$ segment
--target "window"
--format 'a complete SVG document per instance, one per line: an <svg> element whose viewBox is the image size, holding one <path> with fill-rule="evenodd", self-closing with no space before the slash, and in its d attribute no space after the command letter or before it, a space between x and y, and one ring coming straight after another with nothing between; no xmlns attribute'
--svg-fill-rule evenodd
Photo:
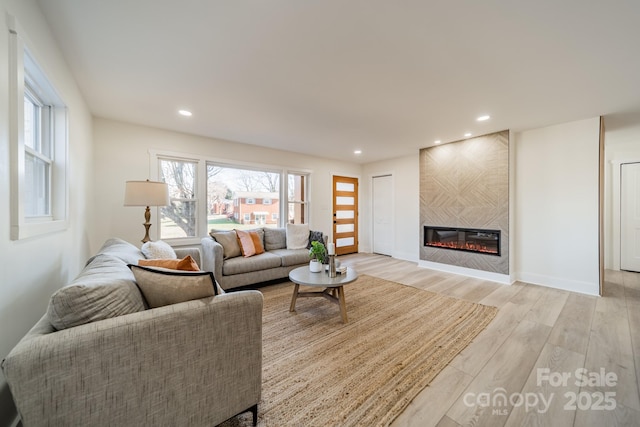
<svg viewBox="0 0 640 427"><path fill-rule="evenodd" d="M288 222L294 224L301 224L307 222L307 204L308 206L307 186L308 174L303 174L289 173L287 181L287 204Z"/></svg>
<svg viewBox="0 0 640 427"><path fill-rule="evenodd" d="M11 147L11 239L17 240L67 228L67 150L68 120L66 107L56 90L25 44L22 31L13 18L8 16L10 47L10 92L9 101L10 123L9 135Z"/></svg>
<svg viewBox="0 0 640 427"><path fill-rule="evenodd" d="M208 206L219 206L223 205L229 209L241 210L242 223L240 224L230 219L231 215L225 213L219 209L212 209L215 213L209 215L208 224L211 228L223 229L244 228L253 228L257 225L262 226L275 227L279 226L277 221L268 220L272 211L278 212L280 208L280 187L282 171L243 167L209 162L207 166L207 188ZM268 211L265 211L265 204L269 205ZM262 199L262 204L256 203ZM265 203L266 199L270 203Z"/></svg>
<svg viewBox="0 0 640 427"><path fill-rule="evenodd" d="M240 229L250 229L258 226L271 227L284 227L286 222L306 223L308 219L308 201L307 184L309 177L309 172L294 172L281 168L256 165L236 165L204 158L196 155L174 152L158 152L151 149L151 166L150 177L169 183L171 206L158 209L158 219L153 222L156 227L159 238L165 239L179 239L179 244L198 244L201 237L213 229L223 230Z"/></svg>
<svg viewBox="0 0 640 427"><path fill-rule="evenodd" d="M166 239L197 237L197 210L198 206L196 194L197 161L190 161L178 159L163 158L159 160L159 179L168 184L171 205L161 208L160 223L160 239Z"/></svg>

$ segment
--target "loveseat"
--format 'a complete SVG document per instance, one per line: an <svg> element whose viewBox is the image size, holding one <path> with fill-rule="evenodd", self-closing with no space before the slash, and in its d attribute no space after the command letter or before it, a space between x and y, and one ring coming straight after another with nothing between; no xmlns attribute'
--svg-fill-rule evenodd
<svg viewBox="0 0 640 427"><path fill-rule="evenodd" d="M309 248L313 240L320 241L326 244L327 238L322 232L309 230L308 225L288 224L286 228L274 228L268 227L256 228L248 231L256 233L265 252L244 257L241 245L238 241L236 230L211 230L210 235L201 240L202 250L202 266L204 270L212 271L219 285L225 290L288 277L291 270L309 263Z"/></svg>
<svg viewBox="0 0 640 427"><path fill-rule="evenodd" d="M163 274L162 278L173 283L182 280L208 280L210 293L216 294L213 276L210 272L181 272L130 266L145 257L137 247L118 239L109 239L75 280L55 293L45 314L2 362L2 369L24 426L167 426L171 425L214 426L239 413L252 409L255 421L261 390L262 342L262 294L256 291L225 293L150 309L135 280L141 281L133 270L140 269L143 274ZM175 250L178 256L190 254L199 259L197 250Z"/></svg>

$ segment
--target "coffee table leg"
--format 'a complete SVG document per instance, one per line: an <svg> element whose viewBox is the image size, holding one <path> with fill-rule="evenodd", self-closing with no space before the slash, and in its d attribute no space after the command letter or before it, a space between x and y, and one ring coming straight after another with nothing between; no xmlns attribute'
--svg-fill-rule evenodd
<svg viewBox="0 0 640 427"><path fill-rule="evenodd" d="M344 290L343 286L338 286L337 289L341 314L342 320L345 325L348 321L346 307L345 297Z"/></svg>
<svg viewBox="0 0 640 427"><path fill-rule="evenodd" d="M294 312L299 289L299 284L296 283L294 287L290 308L290 312Z"/></svg>

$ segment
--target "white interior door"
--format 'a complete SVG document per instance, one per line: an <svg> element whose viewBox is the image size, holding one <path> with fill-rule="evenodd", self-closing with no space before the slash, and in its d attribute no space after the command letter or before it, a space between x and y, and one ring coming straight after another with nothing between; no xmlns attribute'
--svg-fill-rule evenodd
<svg viewBox="0 0 640 427"><path fill-rule="evenodd" d="M640 272L640 163L621 164L621 270Z"/></svg>
<svg viewBox="0 0 640 427"><path fill-rule="evenodd" d="M391 175L373 177L372 182L372 199L373 245L373 252L376 253L391 256L393 252L393 235L392 212L393 203L392 196L392 183L393 179Z"/></svg>

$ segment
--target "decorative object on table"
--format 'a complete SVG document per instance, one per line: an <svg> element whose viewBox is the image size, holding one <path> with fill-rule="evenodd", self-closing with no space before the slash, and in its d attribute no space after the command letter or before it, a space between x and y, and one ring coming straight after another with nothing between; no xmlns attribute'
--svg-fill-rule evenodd
<svg viewBox="0 0 640 427"><path fill-rule="evenodd" d="M329 277L334 278L336 277L336 264L335 255L336 257L335 250L335 244L331 242L332 243L328 243L328 249L329 267L328 271Z"/></svg>
<svg viewBox="0 0 640 427"><path fill-rule="evenodd" d="M315 273L317 272L321 272L322 270L323 263L325 260L327 252L325 247L323 243L317 241L313 241L309 250L309 255L311 259L309 266L310 271Z"/></svg>
<svg viewBox="0 0 640 427"><path fill-rule="evenodd" d="M151 240L149 234L149 229L152 224L150 222L150 206L166 206L170 204L168 189L168 185L163 182L151 181L147 180L145 181L127 181L125 188L124 206L146 206L145 215L144 213L145 221L143 224L145 228L145 235L141 243L145 243Z"/></svg>

